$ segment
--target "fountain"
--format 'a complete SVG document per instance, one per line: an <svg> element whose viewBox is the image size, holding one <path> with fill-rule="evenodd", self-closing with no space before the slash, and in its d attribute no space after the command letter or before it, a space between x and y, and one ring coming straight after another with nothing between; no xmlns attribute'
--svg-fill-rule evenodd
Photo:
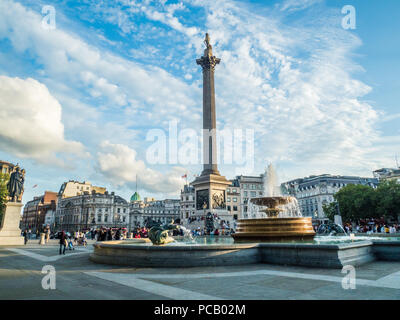
<svg viewBox="0 0 400 320"><path fill-rule="evenodd" d="M326 236L330 236L343 235L348 236L347 232L344 229L341 225L330 222L327 224L321 224L318 229L317 232L317 233L320 237L322 235Z"/></svg>
<svg viewBox="0 0 400 320"><path fill-rule="evenodd" d="M236 242L283 242L303 240L313 240L315 233L312 226L312 221L310 217L302 217L296 198L291 196L283 196L279 187L277 187L277 175L271 163L266 170L264 177L264 197L255 198L249 199L250 219L239 219L235 234L232 235Z"/></svg>

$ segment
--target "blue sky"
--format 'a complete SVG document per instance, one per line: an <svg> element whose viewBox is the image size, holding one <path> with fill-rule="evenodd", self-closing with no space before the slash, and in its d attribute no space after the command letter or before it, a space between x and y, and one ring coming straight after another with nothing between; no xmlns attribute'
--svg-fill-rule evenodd
<svg viewBox="0 0 400 320"><path fill-rule="evenodd" d="M400 46L396 38L400 24L393 13L399 11L400 3L395 0L344 1L318 0L256 1L128 1L23 1L1 0L0 9L0 159L22 164L27 171L24 202L46 190L58 191L63 181L71 179L90 181L128 198L134 190L137 175L142 196L177 197L184 182L181 176L188 171L189 178L201 171L201 165L185 165L181 163L151 164L146 160L146 151L151 143L145 139L150 129L160 129L167 132L170 121L177 121L179 131L186 128L201 129L202 93L200 68L194 61L202 54L204 33L209 31L215 55L222 59L216 70L217 118L219 128L253 129L255 138L254 169L242 170L244 174L260 174L269 162L274 162L281 180L323 173L371 176L374 169L395 166L395 153L400 155L399 62ZM356 30L346 30L341 27L343 5L352 5L356 10ZM41 26L43 5L52 5L56 11L56 30L46 30ZM234 165L220 165L220 172L230 179L242 169Z"/></svg>

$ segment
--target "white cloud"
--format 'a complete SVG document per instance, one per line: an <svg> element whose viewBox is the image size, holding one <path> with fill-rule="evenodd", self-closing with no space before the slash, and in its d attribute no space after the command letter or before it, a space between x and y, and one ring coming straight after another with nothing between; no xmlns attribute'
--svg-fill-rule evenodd
<svg viewBox="0 0 400 320"><path fill-rule="evenodd" d="M43 30L41 22L42 18L39 14L27 9L18 3L8 0L0 2L0 39L8 38L17 52L21 54L28 51L34 53L37 62L43 66L43 73L53 81L68 84L70 88L76 95L79 90L86 89L93 98L105 98L105 105L111 108L115 106L128 106L129 101L134 99L142 101L148 105L147 113L152 116L152 121L164 120L165 116L169 117L178 111L182 117L190 118L191 114L186 108L195 105L193 97L193 90L182 80L156 66L143 66L138 63L123 58L106 50L98 48L87 43L77 35L58 28L54 30ZM153 109L159 111L154 114Z"/></svg>
<svg viewBox="0 0 400 320"><path fill-rule="evenodd" d="M152 192L157 192L166 194L177 195L181 188L184 182L181 177L185 172L185 168L174 167L168 172L159 172L147 167L144 161L137 159L137 153L134 149L122 144L113 144L108 141L103 141L100 146L102 150L97 154L98 160L97 167L97 171L109 181L116 186L127 186L134 189L137 175L140 182L140 188Z"/></svg>
<svg viewBox="0 0 400 320"><path fill-rule="evenodd" d="M35 80L30 78L26 79L12 78L4 76L0 76L0 147L2 150L23 158L32 158L37 161L42 163L62 165L63 161L55 155L58 153L72 153L80 156L84 156L83 147L80 142L66 140L64 136L64 126L61 120L61 114L62 108L58 101L51 95L46 86Z"/></svg>

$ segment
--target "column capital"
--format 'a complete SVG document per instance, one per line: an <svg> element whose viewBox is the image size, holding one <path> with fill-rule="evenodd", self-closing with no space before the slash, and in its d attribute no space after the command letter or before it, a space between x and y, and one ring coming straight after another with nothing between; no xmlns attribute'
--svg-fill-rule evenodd
<svg viewBox="0 0 400 320"><path fill-rule="evenodd" d="M204 69L210 69L214 70L215 66L220 63L220 58L216 58L215 56L203 56L199 59L196 59L196 63L202 67L204 71Z"/></svg>
<svg viewBox="0 0 400 320"><path fill-rule="evenodd" d="M204 50L204 54L200 59L196 59L196 63L202 66L203 70L207 69L211 69L214 70L215 66L220 63L220 58L216 58L212 53L212 47L210 43L210 39L208 34L207 32L205 38L204 42L206 46L206 49Z"/></svg>

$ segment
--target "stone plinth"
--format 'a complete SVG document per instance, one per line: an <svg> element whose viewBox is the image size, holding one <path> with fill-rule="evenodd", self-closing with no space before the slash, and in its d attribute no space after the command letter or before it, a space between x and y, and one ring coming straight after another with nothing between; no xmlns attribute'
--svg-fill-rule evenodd
<svg viewBox="0 0 400 320"><path fill-rule="evenodd" d="M24 239L21 235L21 230L19 226L21 215L20 215L23 204L14 202L7 203L5 212L3 220L0 231L0 246L19 245L24 245Z"/></svg>

